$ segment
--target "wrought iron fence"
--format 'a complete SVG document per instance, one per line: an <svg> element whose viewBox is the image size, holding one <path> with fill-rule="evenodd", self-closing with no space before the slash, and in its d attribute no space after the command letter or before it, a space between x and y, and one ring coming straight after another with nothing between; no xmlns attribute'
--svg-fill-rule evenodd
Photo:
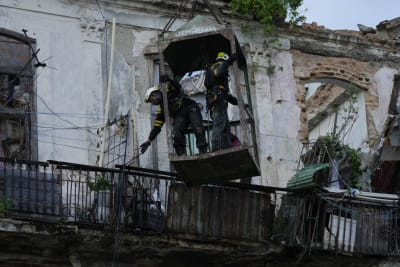
<svg viewBox="0 0 400 267"><path fill-rule="evenodd" d="M287 196L282 206L281 215L286 220L288 244L292 246L298 246L310 249L322 249L334 251L338 253L361 254L381 255L388 256L400 256L400 224L399 203L395 202L388 204L361 201L346 197L341 198L317 194L311 194L307 196L301 195L287 195Z"/></svg>
<svg viewBox="0 0 400 267"><path fill-rule="evenodd" d="M36 217L42 215L48 220L60 220L68 222L91 224L110 224L118 222L126 227L137 227L160 231L165 227L167 196L171 181L176 178L170 173L140 168L128 167L122 165L117 168L105 168L57 161L41 162L14 160L0 158L0 202L9 203L7 212L14 216L23 217Z"/></svg>
<svg viewBox="0 0 400 267"><path fill-rule="evenodd" d="M33 214L37 216L43 215L49 218L60 218L62 208L61 195L61 177L53 172L49 164L45 162L38 162L23 160L15 160L0 158L0 200L4 203L8 203L6 212L12 210L22 214L26 213Z"/></svg>
<svg viewBox="0 0 400 267"><path fill-rule="evenodd" d="M173 173L120 165L115 168L104 168L56 161L42 162L15 160L0 158L0 201L12 203L8 207L10 216L26 217L41 220L52 220L86 224L110 224L119 223L123 229L138 228L156 231L168 231L226 238L257 240L267 240L270 236L275 207L270 201L269 194L251 185L244 189L232 183L228 186L205 186L189 188L179 182L179 178ZM325 249L343 253L400 256L400 228L399 203L395 202L386 204L362 201L347 197L338 197L321 193L308 195L288 194L282 204L281 213L286 223L288 244L292 246L300 246L310 249Z"/></svg>
<svg viewBox="0 0 400 267"><path fill-rule="evenodd" d="M108 168L56 161L38 162L0 159L0 201L10 200L12 204L8 216L22 218L33 218L88 225L120 225L119 230L142 229L160 232L164 231L195 234L205 236L263 241L267 240L271 234L275 207L270 198L270 191L263 192L262 188L254 188L250 185L242 185L250 188L242 188L236 183L231 183L227 186L214 186L210 185L195 187L186 187L174 173L122 165L118 165L113 168Z"/></svg>

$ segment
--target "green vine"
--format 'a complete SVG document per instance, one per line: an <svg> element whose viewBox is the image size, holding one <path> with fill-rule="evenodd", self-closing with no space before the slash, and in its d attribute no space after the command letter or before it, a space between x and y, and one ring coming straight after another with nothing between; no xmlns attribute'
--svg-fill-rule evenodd
<svg viewBox="0 0 400 267"><path fill-rule="evenodd" d="M326 148L328 155L321 161L326 162L330 162L330 158L331 159L344 162L349 165L349 172L345 178L351 187L358 188L359 186L359 179L362 174L361 165L361 153L359 149L355 149L343 143L338 139L336 135L329 134L325 136L320 136L317 141L317 146Z"/></svg>
<svg viewBox="0 0 400 267"><path fill-rule="evenodd" d="M89 179L87 180L89 189L92 191L108 190L111 189L111 182L104 177L103 175L99 174L97 174L95 179L94 180L94 181L89 180Z"/></svg>
<svg viewBox="0 0 400 267"><path fill-rule="evenodd" d="M302 4L303 0L236 0L232 0L231 5L232 13L237 15L238 14L244 14L250 16L254 20L259 22L263 25L263 29L266 34L268 34L276 31L276 26L282 26L286 21L292 25L297 25L306 20L305 16L300 13L299 9Z"/></svg>

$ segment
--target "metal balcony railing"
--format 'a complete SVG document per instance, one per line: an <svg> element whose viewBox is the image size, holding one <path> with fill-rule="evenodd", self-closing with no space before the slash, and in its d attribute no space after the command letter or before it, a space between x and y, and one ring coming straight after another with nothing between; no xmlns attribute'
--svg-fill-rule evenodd
<svg viewBox="0 0 400 267"><path fill-rule="evenodd" d="M90 224L106 224L115 223L117 219L127 227L140 227L159 231L165 227L166 207L168 190L171 182L175 177L170 173L138 168L126 167L124 171L118 168L104 168L56 161L42 162L15 160L0 158L0 201L7 204L7 212L14 216L31 218L41 216L47 220L52 220Z"/></svg>
<svg viewBox="0 0 400 267"><path fill-rule="evenodd" d="M275 209L270 197L271 190L260 186L231 183L224 186L214 185L191 187L185 186L174 173L120 165L115 168L104 168L57 161L41 162L14 160L0 158L0 212L9 217L41 221L52 221L79 224L102 225L120 225L120 230L141 229L163 232L192 234L204 237L258 241L267 241L271 235ZM400 256L400 223L399 205L397 201L381 203L362 201L349 197L339 197L325 193L314 193L307 195L287 194L281 205L281 216L286 227L287 244L291 246L299 246L309 249L324 249L342 253Z"/></svg>
<svg viewBox="0 0 400 267"><path fill-rule="evenodd" d="M60 218L62 209L61 192L61 184L62 186L61 176L55 174L49 164L45 162L37 162L22 160L13 160L1 158L0 161L0 200L7 204L4 209L9 209L20 214L33 214L36 216L45 216L49 219Z"/></svg>
<svg viewBox="0 0 400 267"><path fill-rule="evenodd" d="M194 235L262 241L268 240L271 233L275 207L271 202L270 191L263 192L261 188L241 188L232 182L227 186L209 186L188 187L173 173L122 165L118 165L113 168L107 168L55 161L41 162L11 160L0 158L0 202L10 203L6 215L12 217L79 224L100 225L119 225L119 230L141 229L159 232L189 233Z"/></svg>
<svg viewBox="0 0 400 267"><path fill-rule="evenodd" d="M195 155L199 153L197 148L196 145L196 140L195 135L191 129L190 128L186 135L186 151L187 155ZM235 138L235 140L232 144L233 146L238 145L240 134L240 122L238 121L231 121L230 124L231 133L233 134L233 138ZM209 152L212 151L211 137L212 135L212 126L211 122L206 122L206 120L203 124L205 128L205 132L207 144L208 145L207 149ZM248 144L248 146L252 148L252 154L255 154L256 152L255 144L253 143L253 139L248 139L250 140L246 140ZM249 133L252 134L252 132Z"/></svg>
<svg viewBox="0 0 400 267"><path fill-rule="evenodd" d="M353 254L360 255L364 254L388 256L400 256L400 222L399 203L395 202L383 204L377 204L376 202L360 201L348 197L344 198L334 197L322 194L314 194L306 196L302 195L287 195L285 200L282 205L282 216L286 224L288 243L291 246L298 246L310 249L320 249L329 250L339 253Z"/></svg>

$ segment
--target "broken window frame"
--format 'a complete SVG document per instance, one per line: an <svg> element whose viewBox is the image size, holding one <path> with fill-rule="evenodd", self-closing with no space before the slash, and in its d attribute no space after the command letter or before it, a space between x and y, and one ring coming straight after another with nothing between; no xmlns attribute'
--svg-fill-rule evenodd
<svg viewBox="0 0 400 267"><path fill-rule="evenodd" d="M15 138L15 127L13 127L2 141L1 149L3 152L1 156L9 158L13 158L33 160L37 160L38 148L37 131L31 126L37 124L35 90L36 92L36 84L34 78L34 63L31 59L31 50L28 44L34 47L36 43L34 39L26 37L22 34L2 28L0 28L0 54L3 54L0 58L0 73L3 77L3 85L1 91L1 98L0 121L6 125L5 121L12 121L19 125L21 136ZM0 124L1 130L6 131L5 127ZM4 154L4 150L8 150L8 154ZM19 148L15 148L16 143Z"/></svg>

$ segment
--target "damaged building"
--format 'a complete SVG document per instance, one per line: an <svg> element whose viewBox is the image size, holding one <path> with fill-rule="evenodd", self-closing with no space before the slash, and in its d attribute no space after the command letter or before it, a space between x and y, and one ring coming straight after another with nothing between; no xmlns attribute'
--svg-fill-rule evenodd
<svg viewBox="0 0 400 267"><path fill-rule="evenodd" d="M345 254L343 261L367 260L375 264L390 262L389 258L360 258L359 256L399 256L398 178L400 135L399 112L400 18L389 18L372 28L359 25L360 31L327 29L314 23L295 28L283 26L274 36L266 36L257 22L230 15L229 1L143 1L3 0L0 4L0 227L1 242L0 266L268 266L278 262L292 264L300 261L313 251L332 251ZM228 107L232 132L240 138L241 146L223 153L211 152L198 156L193 133L187 132L187 158L175 157L171 149L171 131L168 119L160 134L146 153L140 153L140 144L147 141L157 109L144 101L147 88L158 85L160 74L166 73L180 79L186 94L203 105L202 115L208 139L212 130L203 87L204 71L219 49L237 53L238 59L231 69L231 91L239 100L239 105ZM301 248L300 252L281 259L287 248ZM358 156L355 170L352 156Z"/></svg>

